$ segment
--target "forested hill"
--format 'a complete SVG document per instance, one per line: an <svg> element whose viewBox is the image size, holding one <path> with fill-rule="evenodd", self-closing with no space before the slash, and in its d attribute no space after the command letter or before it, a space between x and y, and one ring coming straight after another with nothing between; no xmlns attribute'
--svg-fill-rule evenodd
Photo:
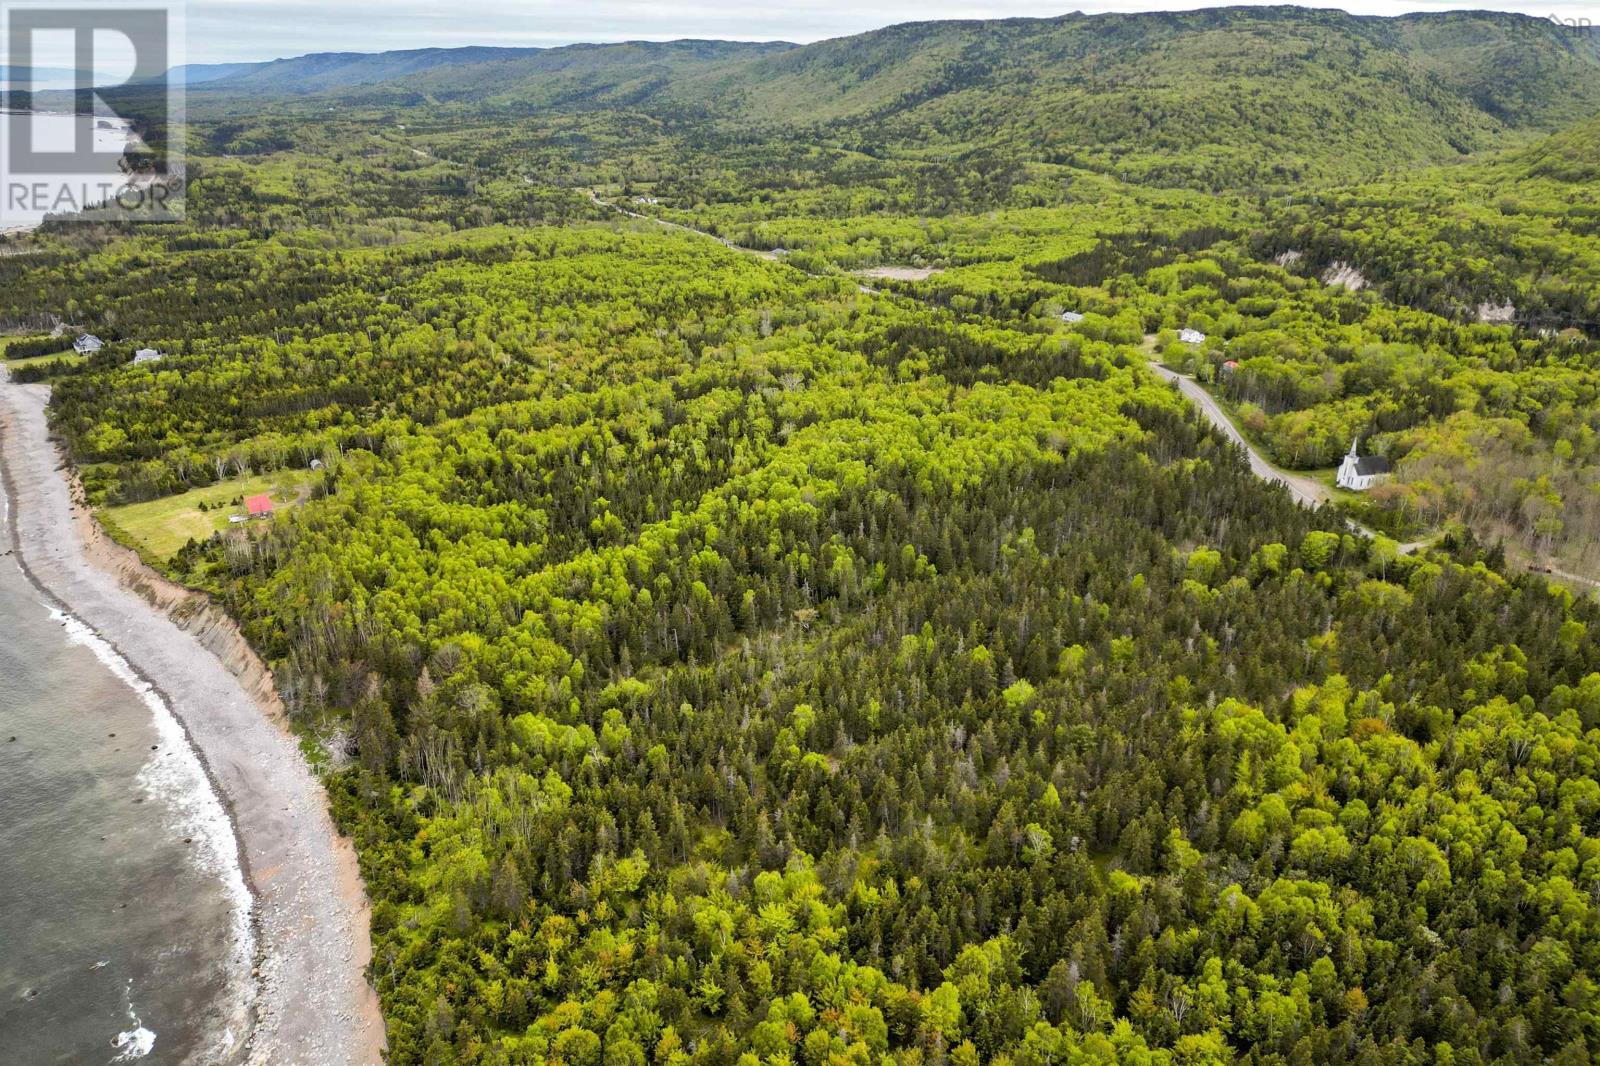
<svg viewBox="0 0 1600 1066"><path fill-rule="evenodd" d="M1600 108L1600 68L1593 39L1574 35L1546 21L1490 14L1386 20L1291 8L1229 8L1187 13L1069 16L1057 19L907 25L767 57L719 83L716 95L738 100L750 116L794 123L848 119L909 145L927 137L967 144L989 137L1043 155L1091 162L1174 153L1200 160L1243 146L1276 155L1271 164L1284 176L1314 176L1340 158L1350 165L1384 166L1486 147L1507 130L1554 127Z"/></svg>
<svg viewBox="0 0 1600 1066"><path fill-rule="evenodd" d="M161 226L56 224L0 241L0 314L7 374L52 384L52 425L107 531L232 613L263 660L358 852L372 907L372 966L393 1066L1576 1066L1600 1060L1600 604L1554 583L1600 574L1600 329L1600 217L1595 206L1600 84L1593 38L1536 20L1477 13L1362 20L1335 12L1230 11L913 25L807 47L684 43L297 59L190 92L185 219ZM1304 510L1144 367L1152 357L1194 376L1272 461L1329 483L1353 436L1393 466L1388 483ZM229 520L262 491L278 505L270 520ZM87 358L69 350L58 325L105 341Z"/></svg>
<svg viewBox="0 0 1600 1066"><path fill-rule="evenodd" d="M1496 307L1527 329L1600 334L1600 214L1595 205L1596 182L1600 180L1600 120L1600 115L1532 145L1463 165L1424 169L1381 182L1322 191L1313 202L1279 208L1272 250L1293 247L1303 252L1308 270L1319 270L1336 261L1348 262L1404 302L1458 318Z"/></svg>
<svg viewBox="0 0 1600 1066"><path fill-rule="evenodd" d="M1600 37L1592 27L1578 27L1506 13L1482 12L1448 12L1403 16L1391 24L1417 64L1472 101L1477 107L1514 125L1562 126L1590 117L1597 110L1592 90L1593 62L1600 49ZM1586 91L1569 91L1580 83L1589 86Z"/></svg>
<svg viewBox="0 0 1600 1066"><path fill-rule="evenodd" d="M325 93L391 106L419 105L521 115L533 108L629 108L655 117L711 116L737 128L804 129L876 155L999 149L1018 159L1072 164L1139 181L1210 188L1366 178L1392 167L1446 161L1470 152L1514 145L1600 111L1600 48L1595 37L1545 20L1495 13L1455 13L1382 19L1292 8L1227 8L1204 11L907 24L803 47L683 41L530 50L466 49L356 56L306 56L215 83L207 101L215 106L230 93Z"/></svg>
<svg viewBox="0 0 1600 1066"><path fill-rule="evenodd" d="M1572 184L1600 182L1600 115L1516 154L1512 159L1513 166L1520 164L1529 178L1547 178Z"/></svg>
<svg viewBox="0 0 1600 1066"><path fill-rule="evenodd" d="M649 94L659 91L670 78L680 78L707 67L745 61L795 46L783 44L683 40L664 43L640 42L577 45L560 48L511 48L491 47L435 48L377 53L320 53L275 61L206 86L222 94L254 97L358 92L366 95L383 86L374 98L400 102L416 97L432 101L479 100L514 96L525 102L595 106L614 102L606 90L634 84Z"/></svg>
<svg viewBox="0 0 1600 1066"><path fill-rule="evenodd" d="M398 80L440 67L474 67L486 64L530 59L539 50L530 48L469 47L465 48L432 48L376 53L316 53L278 60L250 68L226 79L218 79L233 93L305 93Z"/></svg>

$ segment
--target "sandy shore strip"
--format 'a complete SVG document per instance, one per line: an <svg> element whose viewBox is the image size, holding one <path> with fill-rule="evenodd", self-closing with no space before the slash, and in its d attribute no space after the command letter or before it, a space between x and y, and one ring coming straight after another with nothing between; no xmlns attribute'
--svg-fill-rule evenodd
<svg viewBox="0 0 1600 1066"><path fill-rule="evenodd" d="M12 505L19 557L28 573L64 610L94 630L164 699L183 727L233 821L246 881L253 895L257 947L255 1017L242 1060L263 1066L335 1066L382 1062L384 1031L375 993L364 974L371 955L369 909L352 846L333 826L324 792L286 727L269 673L229 621L200 595L165 580L107 537L80 500L75 480L49 434L45 414L49 387L8 382L0 369L0 459Z"/></svg>

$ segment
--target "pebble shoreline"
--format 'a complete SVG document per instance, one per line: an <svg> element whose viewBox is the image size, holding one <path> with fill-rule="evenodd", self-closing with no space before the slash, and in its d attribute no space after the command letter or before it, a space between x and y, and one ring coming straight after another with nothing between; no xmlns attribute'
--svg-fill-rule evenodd
<svg viewBox="0 0 1600 1066"><path fill-rule="evenodd" d="M133 553L110 541L80 501L70 469L47 432L48 387L8 382L0 368L0 465L11 501L19 558L32 580L108 643L163 697L183 726L232 821L251 894L258 955L250 976L256 985L250 1030L234 1062L280 1066L382 1063L385 1041L377 997L365 974L371 953L368 906L353 848L333 825L324 791L286 727L270 676L229 620L197 594L175 585L141 564Z"/></svg>

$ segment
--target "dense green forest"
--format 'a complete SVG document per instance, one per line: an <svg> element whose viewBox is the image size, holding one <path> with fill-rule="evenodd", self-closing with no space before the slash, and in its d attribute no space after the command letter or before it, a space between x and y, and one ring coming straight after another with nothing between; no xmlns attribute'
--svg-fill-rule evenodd
<svg viewBox="0 0 1600 1066"><path fill-rule="evenodd" d="M232 96L293 95L309 110L328 100L399 110L425 104L437 113L473 121L492 114L496 125L552 110L589 114L626 110L663 124L736 134L779 130L802 140L910 160L937 158L949 150L1001 152L1017 160L1069 164L1146 183L1217 189L1367 176L1389 167L1450 160L1531 133L1558 129L1600 110L1600 41L1551 21L1485 12L1385 20L1277 6L1184 12L909 24L802 47L701 42L641 43L527 51L483 49L302 57L204 86L194 94L201 108Z"/></svg>
<svg viewBox="0 0 1600 1066"><path fill-rule="evenodd" d="M1600 575L1600 402L1593 205L1600 62L1593 40L1529 18L1454 15L1385 20L1274 9L901 27L809 48L706 45L322 57L265 66L193 94L187 221L162 227L48 225L0 254L0 314L13 376L53 383L52 418L108 528L239 618L322 771L373 898L374 966L394 1063L606 1064L1590 1063L1600 1046L1600 605L1526 567L1529 560ZM1301 471L1330 467L1357 436L1396 465L1391 481L1342 507L1391 536L1357 533L1337 508L1299 508L1146 368L1152 358L1196 376L1275 463ZM309 488L271 521L233 524L159 556L115 520L122 510L277 471L296 471ZM86 360L51 359L78 327L107 341Z"/></svg>

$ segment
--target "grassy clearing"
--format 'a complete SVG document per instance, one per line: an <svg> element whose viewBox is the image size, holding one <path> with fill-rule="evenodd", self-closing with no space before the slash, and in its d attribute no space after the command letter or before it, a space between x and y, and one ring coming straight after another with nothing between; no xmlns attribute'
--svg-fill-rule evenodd
<svg viewBox="0 0 1600 1066"><path fill-rule="evenodd" d="M229 527L229 515L243 513L242 497L267 492L280 508L301 499L316 475L305 470L283 470L265 474L233 479L180 494L149 501L106 508L102 513L107 522L133 541L135 547L148 556L163 560L172 556L191 539L202 540Z"/></svg>
<svg viewBox="0 0 1600 1066"><path fill-rule="evenodd" d="M1328 488L1333 503L1349 506L1361 505L1367 498L1364 494L1339 487L1337 483L1338 466L1331 466L1300 471L1303 475L1317 480Z"/></svg>
<svg viewBox="0 0 1600 1066"><path fill-rule="evenodd" d="M12 368L19 368L37 366L42 364L59 362L61 367L73 366L85 361L86 357L75 352L69 343L63 342L62 351L20 358L12 358L4 353L9 349L11 338L0 339L0 355L4 356L5 366Z"/></svg>
<svg viewBox="0 0 1600 1066"><path fill-rule="evenodd" d="M10 368L17 369L48 364L54 369L61 369L83 363L87 357L70 350L62 352L23 358L5 360L5 365Z"/></svg>

